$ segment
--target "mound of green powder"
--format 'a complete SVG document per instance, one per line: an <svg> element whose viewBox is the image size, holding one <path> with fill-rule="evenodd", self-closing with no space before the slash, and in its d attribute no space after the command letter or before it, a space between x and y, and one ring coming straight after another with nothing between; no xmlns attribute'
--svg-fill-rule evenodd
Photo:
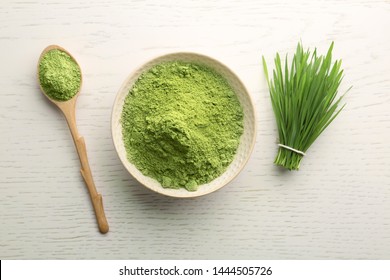
<svg viewBox="0 0 390 280"><path fill-rule="evenodd" d="M41 86L45 93L49 97L58 101L66 101L70 99L79 91L81 84L81 71L77 63L66 53L58 49L54 49L47 52L40 61L39 66L39 78Z"/></svg>
<svg viewBox="0 0 390 280"><path fill-rule="evenodd" d="M204 65L179 61L161 63L153 67L138 78L126 97L121 118L123 137L128 159L145 175L156 179L163 187L172 188L184 188L190 191L195 191L199 185L210 182L223 173L232 161L238 147L240 138L243 132L243 111L235 93L224 78L212 69Z"/></svg>

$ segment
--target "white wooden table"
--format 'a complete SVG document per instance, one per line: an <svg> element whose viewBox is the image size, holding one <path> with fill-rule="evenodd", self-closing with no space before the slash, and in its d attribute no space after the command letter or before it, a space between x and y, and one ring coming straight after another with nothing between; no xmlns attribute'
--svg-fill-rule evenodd
<svg viewBox="0 0 390 280"><path fill-rule="evenodd" d="M72 1L13 1L3 0L0 5L0 156L0 259L7 259L318 259L390 259L390 1L384 1L177 1ZM230 67L243 80L254 100L258 116L257 142L250 161L239 177L223 189L204 197L185 200L169 198L153 193L138 184L124 169L114 149L110 133L110 116L114 98L122 82L132 70L155 56L177 51L192 51L212 56ZM334 56L343 59L345 75L341 90L354 86L345 99L346 108L311 148L303 161L299 172L285 172L272 164L276 153L276 127L261 63L262 54L270 64L276 52L292 54L299 39L307 47L316 47L324 53L333 39L335 43ZM91 166L97 188L103 195L110 231L106 236L98 232L87 192L79 172L78 158L64 118L40 93L36 80L36 65L39 54L48 44L57 44L67 48L78 60L84 73L84 83L77 107L77 119L80 132L85 138Z"/></svg>

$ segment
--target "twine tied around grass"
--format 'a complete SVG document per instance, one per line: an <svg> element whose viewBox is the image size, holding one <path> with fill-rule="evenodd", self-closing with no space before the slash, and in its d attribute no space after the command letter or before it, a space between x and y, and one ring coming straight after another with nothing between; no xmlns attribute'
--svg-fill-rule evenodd
<svg viewBox="0 0 390 280"><path fill-rule="evenodd" d="M299 154L303 156L304 156L307 154L303 152L298 150L286 145L279 143L278 146L294 152Z"/></svg>

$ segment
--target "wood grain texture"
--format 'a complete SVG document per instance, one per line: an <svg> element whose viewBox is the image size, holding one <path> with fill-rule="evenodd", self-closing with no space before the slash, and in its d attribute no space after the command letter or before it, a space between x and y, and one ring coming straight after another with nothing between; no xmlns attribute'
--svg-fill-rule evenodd
<svg viewBox="0 0 390 280"><path fill-rule="evenodd" d="M0 210L1 216L0 239L0 259L293 259L390 259L390 253L390 65L390 1L146 1L58 1L48 3L39 1L2 1L0 8L0 125ZM144 189L126 172L114 150L110 132L110 114L116 93L126 76L141 64L155 56L176 51L191 51L214 57L230 67L244 82L256 103L258 122L257 142L250 161L239 176L226 187L208 196L185 200L164 197ZM282 54L293 52L299 39L306 45L325 52L331 41L335 41L334 56L343 59L345 75L341 90L354 86L345 99L347 105L344 110L310 149L303 161L299 172L286 172L272 165L277 149L275 123L261 64L261 54L271 63L276 51ZM103 236L97 230L91 204L79 170L78 157L62 114L43 97L36 82L36 63L43 48L51 44L58 44L70 51L78 61L83 70L83 87L78 100L76 116L80 134L84 136L96 186L103 196L110 232Z"/></svg>

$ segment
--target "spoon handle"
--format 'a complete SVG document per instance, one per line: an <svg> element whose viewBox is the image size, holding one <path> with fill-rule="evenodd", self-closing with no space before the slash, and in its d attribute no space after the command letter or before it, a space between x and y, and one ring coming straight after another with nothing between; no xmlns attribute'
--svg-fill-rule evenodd
<svg viewBox="0 0 390 280"><path fill-rule="evenodd" d="M70 130L77 150L81 165L80 171L83 178L87 187L93 206L99 229L100 233L108 233L109 227L105 214L103 206L102 196L97 191L93 179L87 156L86 146L85 143L84 138L79 135L76 124L75 113L75 106L68 106L60 108L64 114L68 124Z"/></svg>
<svg viewBox="0 0 390 280"><path fill-rule="evenodd" d="M97 192L92 176L88 160L85 142L83 137L79 136L74 141L77 149L81 164L80 172L83 177L88 189L94 209L99 229L101 233L108 233L109 227L105 214L103 206L102 195Z"/></svg>

